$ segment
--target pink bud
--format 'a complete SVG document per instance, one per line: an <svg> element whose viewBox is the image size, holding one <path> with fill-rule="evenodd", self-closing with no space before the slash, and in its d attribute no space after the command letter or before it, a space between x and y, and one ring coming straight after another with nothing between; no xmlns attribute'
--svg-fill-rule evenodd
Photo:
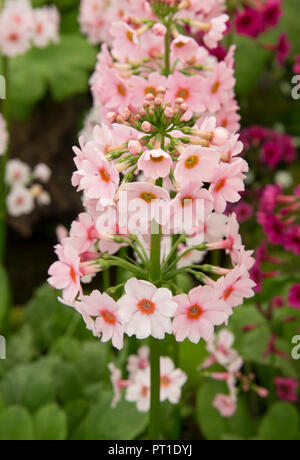
<svg viewBox="0 0 300 460"><path fill-rule="evenodd" d="M166 118L170 118L171 119L174 115L174 111L171 107L167 107L164 112Z"/></svg>
<svg viewBox="0 0 300 460"><path fill-rule="evenodd" d="M152 30L155 35L160 36L165 36L167 32L167 28L162 24L161 23L157 23L153 26Z"/></svg>
<svg viewBox="0 0 300 460"><path fill-rule="evenodd" d="M110 123L114 123L115 122L117 117L117 113L115 112L109 112L107 115L107 117L110 122Z"/></svg>
<svg viewBox="0 0 300 460"><path fill-rule="evenodd" d="M142 146L140 142L137 140L131 140L130 142L129 140L128 146L129 152L134 155L135 155L139 154L142 150Z"/></svg>
<svg viewBox="0 0 300 460"><path fill-rule="evenodd" d="M262 387L257 387L256 390L257 394L262 398L264 398L268 397L269 393L267 389Z"/></svg>
<svg viewBox="0 0 300 460"><path fill-rule="evenodd" d="M150 123L146 121L143 122L141 127L144 132L149 133L151 132L153 128L151 124L152 123Z"/></svg>

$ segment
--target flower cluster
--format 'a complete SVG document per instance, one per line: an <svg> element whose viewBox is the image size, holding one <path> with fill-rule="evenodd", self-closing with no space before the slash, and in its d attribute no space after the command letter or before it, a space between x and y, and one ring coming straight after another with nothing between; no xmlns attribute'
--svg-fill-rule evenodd
<svg viewBox="0 0 300 460"><path fill-rule="evenodd" d="M43 48L47 46L51 43L57 43L59 39L58 33L60 17L57 8L53 6L46 6L42 8L37 8L33 9L29 0L6 0L0 14L0 49L2 54L9 57L13 57L24 54L33 46Z"/></svg>
<svg viewBox="0 0 300 460"><path fill-rule="evenodd" d="M4 155L7 149L9 137L7 129L7 125L6 122L0 112L0 156Z"/></svg>
<svg viewBox="0 0 300 460"><path fill-rule="evenodd" d="M170 2L154 1L141 3L152 8L143 18L137 16L139 9L135 9L134 14L110 25L112 52L103 44L92 80L95 107L102 119L91 132L89 139L80 138L80 147L74 147L76 169L71 182L83 196L85 210L72 225L69 235L56 248L58 259L49 269L49 282L54 288L61 289L63 302L74 307L83 317L89 329L104 342L111 340L115 348L122 349L124 333L142 340L150 336L161 339L172 333L179 342L187 338L194 343L212 338L215 326L227 323L235 308L253 295L254 282L248 276L254 262L251 251L246 251L241 239L236 215L224 216L227 204L238 202L243 191L245 174L248 170L247 162L239 156L243 148L236 131L239 127L236 103L234 97L234 48L230 49L224 61L219 62L191 37L182 33L186 26L202 31L204 44L213 47L223 37L227 16L223 14L223 1L205 2L200 10L197 2ZM131 278L125 283L107 289L105 293L96 290L85 296L81 284L113 266L125 269ZM231 269L201 263L208 252L222 249L231 259ZM188 273L200 285L184 295L174 281L179 273ZM125 245L136 258L120 258L115 254Z"/></svg>
<svg viewBox="0 0 300 460"><path fill-rule="evenodd" d="M293 138L287 134L282 134L270 129L260 126L252 126L241 131L241 138L245 146L245 149L251 151L250 155L258 153L260 162L265 165L273 169L281 163L289 164L295 160L297 155L296 147Z"/></svg>
<svg viewBox="0 0 300 460"><path fill-rule="evenodd" d="M122 379L122 372L111 362L109 366L114 393L114 397L112 403L112 408L116 407L122 396L122 390L126 388L125 397L127 401L136 403L137 411L146 412L150 409L150 363L149 361L150 351L147 346L143 346L138 350L137 355L130 355L128 358L127 368L128 376L127 380ZM179 369L176 369L172 360L168 357L160 357L160 402L168 401L172 404L176 404L180 401L183 385L186 383L187 377L185 373Z"/></svg>
<svg viewBox="0 0 300 460"><path fill-rule="evenodd" d="M257 217L258 223L263 226L264 233L267 235L269 241L274 244L282 245L286 251L290 251L297 255L300 255L300 226L298 222L300 207L300 199L299 186L294 190L294 194L290 195L285 195L279 185L269 185L264 188Z"/></svg>
<svg viewBox="0 0 300 460"><path fill-rule="evenodd" d="M255 375L244 375L241 370L244 364L242 358L233 347L235 338L233 334L226 330L222 330L208 342L206 348L210 355L208 359L203 363L202 368L204 370L209 368L216 363L223 368L223 372L204 372L204 375L215 380L226 382L228 388L229 394L217 394L213 402L214 406L222 416L227 418L231 417L235 414L237 407L237 399L239 391L249 392L251 390L255 391L260 397L264 398L268 396L268 391L264 388L260 387L255 384Z"/></svg>
<svg viewBox="0 0 300 460"><path fill-rule="evenodd" d="M237 11L235 22L237 33L249 36L255 38L269 29L277 26L282 15L282 11L281 0L260 0L256 1L244 2L245 6L241 9ZM249 4L253 3L253 6L249 6Z"/></svg>
<svg viewBox="0 0 300 460"><path fill-rule="evenodd" d="M50 196L43 186L48 182L51 176L51 172L47 165L40 163L32 170L27 164L17 159L13 159L8 161L5 173L5 179L6 185L10 188L6 201L8 214L13 217L19 217L30 213L34 210L35 202L40 206L46 206L50 204Z"/></svg>
<svg viewBox="0 0 300 460"><path fill-rule="evenodd" d="M96 122L103 120L108 121L107 113L128 108L137 113L143 103L145 95L150 94L156 96L158 88L163 86L167 90L166 100L172 104L180 97L190 106L185 116L186 120L203 113L216 115L218 126L225 126L232 134L239 129L238 106L234 98L233 88L235 83L233 75L233 61L234 47L231 48L225 59L220 62L208 52L211 48L215 48L226 32L226 23L229 18L224 12L223 0L204 3L200 8L197 2L179 2L178 6L170 7L161 2L150 2L156 15L152 11L149 18L140 17L141 13L136 4L134 12L130 11L122 20L109 25L112 49L111 54L104 44L99 54L96 69L91 81L94 98L94 107L93 114L97 113ZM162 17L164 7L172 10L172 25L169 18L169 32ZM167 66L162 54L167 39L170 47ZM187 28L191 31L192 36L183 35L183 31ZM140 2L147 11L150 7L148 2ZM88 117L88 124L95 121L94 117ZM197 39L200 32L201 40Z"/></svg>

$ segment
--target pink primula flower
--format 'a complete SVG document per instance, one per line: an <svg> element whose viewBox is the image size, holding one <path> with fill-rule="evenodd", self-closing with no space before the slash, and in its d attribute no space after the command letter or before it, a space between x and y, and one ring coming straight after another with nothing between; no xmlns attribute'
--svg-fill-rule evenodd
<svg viewBox="0 0 300 460"><path fill-rule="evenodd" d="M95 318L94 333L97 336L101 336L101 341L105 343L111 340L114 347L121 349L123 345L124 326L120 316L119 306L112 298L105 293L101 294L100 292L95 290L91 294L90 296L82 296L80 300L80 310L90 317Z"/></svg>
<svg viewBox="0 0 300 460"><path fill-rule="evenodd" d="M245 298L250 298L254 296L253 288L257 285L250 279L249 274L245 266L238 266L230 272L226 277L220 277L216 283L216 288L218 292L220 297L226 302L228 306L232 307L236 307L242 304Z"/></svg>
<svg viewBox="0 0 300 460"><path fill-rule="evenodd" d="M68 239L61 245L56 245L56 253L60 259L50 267L49 272L50 277L48 280L49 284L56 289L63 289L63 299L68 302L73 302L78 294L82 292L80 281L81 276L80 267L80 258L77 250L70 244Z"/></svg>
<svg viewBox="0 0 300 460"><path fill-rule="evenodd" d="M226 322L231 312L231 308L227 306L223 300L220 300L215 289L209 286L200 286L190 291L188 295L184 294L176 296L174 299L178 306L173 323L173 330L176 340L180 342L187 338L194 343L198 343L202 337L206 342L212 338L214 331L214 326L220 325Z"/></svg>
<svg viewBox="0 0 300 460"><path fill-rule="evenodd" d="M156 179L160 178L164 178L169 175L170 170L172 165L172 160L169 154L161 149L155 149L153 150L146 150L140 158L138 162L138 168L143 171L146 177L149 178Z"/></svg>
<svg viewBox="0 0 300 460"><path fill-rule="evenodd" d="M178 182L178 183L183 185L187 182L197 182L200 186L202 182L210 182L219 165L220 154L215 149L197 146L188 146L180 156L174 172L175 178Z"/></svg>
<svg viewBox="0 0 300 460"><path fill-rule="evenodd" d="M171 318L174 316L177 306L173 299L171 291L165 288L158 289L152 284L146 281L141 281L133 278L128 281L125 286L125 294L118 302L120 309L120 314L125 324L125 332L130 336L135 335L139 339L143 339L152 336L158 339L163 339L166 333L171 334L172 330Z"/></svg>

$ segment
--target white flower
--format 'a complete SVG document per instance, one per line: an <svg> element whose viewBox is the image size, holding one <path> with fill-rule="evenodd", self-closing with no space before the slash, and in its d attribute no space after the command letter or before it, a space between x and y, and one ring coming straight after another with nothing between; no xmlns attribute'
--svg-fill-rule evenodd
<svg viewBox="0 0 300 460"><path fill-rule="evenodd" d="M23 162L17 159L13 159L13 160L8 161L5 173L5 180L7 185L13 186L20 185L24 185L28 183L30 179L30 177L31 171L29 166Z"/></svg>
<svg viewBox="0 0 300 460"><path fill-rule="evenodd" d="M26 188L21 185L15 185L11 190L7 197L7 206L9 215L13 217L18 217L24 215L29 214L33 211L34 207L34 199L30 191Z"/></svg>

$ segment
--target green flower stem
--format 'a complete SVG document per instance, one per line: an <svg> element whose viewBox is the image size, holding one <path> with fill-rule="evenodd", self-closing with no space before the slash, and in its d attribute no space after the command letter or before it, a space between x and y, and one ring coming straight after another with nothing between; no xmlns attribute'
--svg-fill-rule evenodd
<svg viewBox="0 0 300 460"><path fill-rule="evenodd" d="M160 358L159 341L151 336L150 341L150 356L151 378L150 414L149 435L150 440L158 440L160 433ZM156 283L160 280L160 275L161 267L160 269L161 247L161 234L159 226L153 221L151 240L151 251L150 258L149 277L151 282Z"/></svg>
<svg viewBox="0 0 300 460"><path fill-rule="evenodd" d="M102 289L104 293L105 292L110 288L110 271L109 269L102 271L102 277L103 285Z"/></svg>
<svg viewBox="0 0 300 460"><path fill-rule="evenodd" d="M164 73L167 78L170 74L170 23L167 23L166 26L167 28L167 32L165 36L165 66Z"/></svg>
<svg viewBox="0 0 300 460"><path fill-rule="evenodd" d="M7 215L6 204L6 198L7 188L5 182L5 173L6 167L9 157L9 146L6 152L1 158L0 175L0 265L3 265L5 256L6 238L6 219ZM2 104L2 110L3 116L6 121L8 132L9 130L9 100L8 96L9 88L9 71L8 67L9 63L8 58L4 57L2 59L2 73L5 79L6 85L6 98Z"/></svg>
<svg viewBox="0 0 300 460"><path fill-rule="evenodd" d="M146 279L146 272L141 268L137 265L135 265L131 263L116 256L106 256L99 259L98 260L99 265L105 270L111 267L111 266L120 267L126 270L133 275L143 279ZM103 266L104 263L104 268Z"/></svg>
<svg viewBox="0 0 300 460"><path fill-rule="evenodd" d="M203 245L196 246L192 246L185 251L173 260L171 264L170 264L168 268L165 272L165 274L167 274L176 266L180 259L182 259L185 255L194 250L205 251L207 250L207 245L205 244L201 244Z"/></svg>

